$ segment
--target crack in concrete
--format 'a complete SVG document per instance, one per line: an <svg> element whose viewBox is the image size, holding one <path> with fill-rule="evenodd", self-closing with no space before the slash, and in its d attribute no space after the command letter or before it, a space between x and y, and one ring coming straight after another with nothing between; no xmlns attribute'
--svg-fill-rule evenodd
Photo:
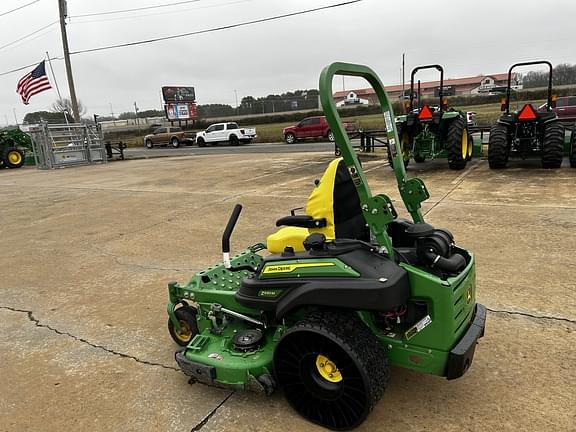
<svg viewBox="0 0 576 432"><path fill-rule="evenodd" d="M0 306L0 309L6 310L18 313L26 314L29 321L33 323L36 327L45 328L56 334L67 337L97 349L119 357L133 360L141 364L158 367L179 372L181 371L181 369L159 363L141 359L137 357L111 349L102 345L99 345L89 341L81 337L76 336L68 332L57 329L47 324L41 323L39 319L35 317L33 311L15 308L7 306Z"/></svg>
<svg viewBox="0 0 576 432"><path fill-rule="evenodd" d="M440 204L451 194L464 182L469 174L480 166L480 162L478 162L475 164L457 178L453 187L439 200L428 210L424 214L424 216L428 215L430 212Z"/></svg>
<svg viewBox="0 0 576 432"><path fill-rule="evenodd" d="M525 312L514 311L504 310L492 309L486 306L486 309L490 312L498 314L498 313L502 314L515 315L541 320L549 320L556 321L565 322L576 325L576 320L572 320L567 318L553 316L541 315L536 315Z"/></svg>
<svg viewBox="0 0 576 432"><path fill-rule="evenodd" d="M220 407L224 405L231 396L235 394L235 391L232 391L225 399L198 423L192 428L191 432L197 432L201 430L216 413Z"/></svg>
<svg viewBox="0 0 576 432"><path fill-rule="evenodd" d="M197 272L197 269L185 268L167 268L150 266L146 266L141 264L129 263L123 262L120 257L112 253L105 251L97 245L93 244L88 244L88 246L96 250L100 255L112 258L116 264L126 267L139 269L144 270L158 270L163 271L186 272Z"/></svg>

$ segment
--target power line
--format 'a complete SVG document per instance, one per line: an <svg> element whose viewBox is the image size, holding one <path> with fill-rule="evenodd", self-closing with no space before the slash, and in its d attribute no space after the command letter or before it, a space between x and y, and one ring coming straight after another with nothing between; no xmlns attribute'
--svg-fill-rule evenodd
<svg viewBox="0 0 576 432"><path fill-rule="evenodd" d="M286 14L249 21L213 28L175 35L152 39L141 41L127 43L88 49L71 52L70 55L73 55L104 50L123 47L145 44L172 39L195 35L219 31L234 28L291 17L310 13L322 10L344 6L363 1L361 0L352 0L344 2L330 5ZM6 75L26 69L37 64L37 62L29 65L24 66L0 73L0 77ZM52 57L51 60L63 60L63 57Z"/></svg>
<svg viewBox="0 0 576 432"><path fill-rule="evenodd" d="M33 66L37 66L40 62L41 61L37 61L37 62L24 66L17 68L1 73L0 72L0 76L8 75L9 74L23 70L27 69ZM50 60L61 60L64 58L62 57L51 57Z"/></svg>
<svg viewBox="0 0 576 432"><path fill-rule="evenodd" d="M208 33L261 23L310 13L322 10L335 8L348 5L362 1L363 0L351 0L344 2L300 11L249 21L213 28L191 32L168 36L139 41L125 43L94 48L76 51L69 53L72 55L124 47L140 45L190 36Z"/></svg>
<svg viewBox="0 0 576 432"><path fill-rule="evenodd" d="M153 17L157 17L161 15L167 15L180 14L184 12L195 11L206 9L217 8L254 1L256 0L237 0L229 2L190 8L161 12L142 14L108 18L104 19L93 19L77 21L70 21L69 24L74 25L79 25L91 23L98 23L118 21L125 20L130 20L142 18Z"/></svg>
<svg viewBox="0 0 576 432"><path fill-rule="evenodd" d="M100 12L96 13L83 14L71 16L70 18L74 18L89 17L94 16L116 14L130 12L134 11L147 10L151 9L168 7L182 4L193 3L201 1L202 0L185 0L187 1L182 1L171 3L151 6L136 8L120 10Z"/></svg>
<svg viewBox="0 0 576 432"><path fill-rule="evenodd" d="M1 50L8 47L29 37L35 34L40 32L45 29L57 23L59 21L57 20L46 25L41 28L34 31L7 44L0 46L0 50Z"/></svg>
<svg viewBox="0 0 576 432"><path fill-rule="evenodd" d="M0 17L3 16L7 15L11 13L19 10L31 5L40 1L41 0L35 0L31 2L16 8L3 13L0 13Z"/></svg>

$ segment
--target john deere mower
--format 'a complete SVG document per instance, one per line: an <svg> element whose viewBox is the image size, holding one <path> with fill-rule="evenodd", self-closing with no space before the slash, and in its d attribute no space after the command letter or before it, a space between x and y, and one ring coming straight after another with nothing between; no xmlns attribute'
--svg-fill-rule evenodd
<svg viewBox="0 0 576 432"><path fill-rule="evenodd" d="M555 105L555 99L552 95L552 75L553 67L549 61L534 61L513 64L509 69L506 93L505 97L501 102L502 115L491 129L489 138L488 159L490 168L495 169L506 168L510 156L515 156L526 159L532 156L540 157L543 168L557 168L561 166L563 156L565 131L556 114L552 109ZM510 112L511 81L512 72L515 67L541 64L549 67L547 100L544 111L538 111L530 104L526 104L518 111Z"/></svg>
<svg viewBox="0 0 576 432"><path fill-rule="evenodd" d="M444 96L443 68L439 65L428 65L416 67L411 73L410 96L409 102L405 105L406 114L396 118L396 124L400 141L399 147L404 165L407 166L412 158L417 162L421 163L428 159L443 157L448 158L448 164L451 169L458 170L464 169L467 163L472 157L474 152L477 155L481 154L481 148L474 149L473 140L468 130L466 113L453 109L449 109L447 100ZM428 69L436 69L440 74L439 89L439 106L432 106L428 104L421 105L421 93L419 80L416 94L414 88L416 72ZM418 107L414 108L414 100L415 94L418 102ZM395 163L389 153L389 161L391 166Z"/></svg>
<svg viewBox="0 0 576 432"><path fill-rule="evenodd" d="M471 365L477 341L484 333L486 309L476 302L475 267L474 255L456 244L451 232L425 224L420 204L430 196L422 180L407 177L401 154L397 149L398 138L392 109L382 83L372 70L365 66L334 62L323 70L320 77L321 102L342 157L331 162L309 196L304 214L291 213L275 222L280 229L267 238L266 244L258 243L231 257L230 238L242 207L237 204L224 231L222 241L223 261L196 274L185 284L169 283L168 327L173 340L181 346L174 356L182 371L194 380L215 386L269 393L281 389L290 405L307 420L335 430L353 429L364 420L383 394L388 382L392 365L453 379L462 376ZM382 193L373 195L332 100L332 83L335 75L364 77L375 90L383 111L400 194L412 220L400 219L389 197Z"/></svg>

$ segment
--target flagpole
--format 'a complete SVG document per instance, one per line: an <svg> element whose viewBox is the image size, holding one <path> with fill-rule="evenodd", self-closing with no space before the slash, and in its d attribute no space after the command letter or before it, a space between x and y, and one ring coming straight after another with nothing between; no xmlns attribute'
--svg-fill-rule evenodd
<svg viewBox="0 0 576 432"><path fill-rule="evenodd" d="M65 108L63 103L64 103L63 99L62 99L58 84L56 78L51 61L48 51L46 51L46 54L47 58L50 68L55 86L58 95L59 101L62 106L63 110L63 112L66 124L69 125L68 116Z"/></svg>
<svg viewBox="0 0 576 432"><path fill-rule="evenodd" d="M62 100L62 99L57 81L55 75L51 61L48 51L46 51L46 54L47 58L50 68L55 85L55 86L59 99Z"/></svg>

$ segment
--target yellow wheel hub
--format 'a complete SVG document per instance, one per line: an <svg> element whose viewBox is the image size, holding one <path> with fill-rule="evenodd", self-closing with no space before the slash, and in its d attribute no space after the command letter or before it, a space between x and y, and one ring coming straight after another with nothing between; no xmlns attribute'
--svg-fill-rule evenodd
<svg viewBox="0 0 576 432"><path fill-rule="evenodd" d="M14 151L10 151L7 158L11 164L18 164L22 161L22 157L19 152Z"/></svg>
<svg viewBox="0 0 576 432"><path fill-rule="evenodd" d="M403 132L400 140L401 142L401 150L404 160L408 159L410 155L410 141L409 136L407 132Z"/></svg>
<svg viewBox="0 0 576 432"><path fill-rule="evenodd" d="M468 156L469 149L467 148L469 147L468 140L468 134L466 129L464 129L462 133L461 148L462 155L462 159L466 160Z"/></svg>
<svg viewBox="0 0 576 432"><path fill-rule="evenodd" d="M174 333L179 340L183 342L189 342L192 336L192 331L188 323L183 321L179 321L180 325L180 331L175 328L174 329Z"/></svg>
<svg viewBox="0 0 576 432"><path fill-rule="evenodd" d="M330 382L337 383L342 381L342 376L336 365L327 357L321 354L318 354L316 360L316 366L319 373L324 379Z"/></svg>

